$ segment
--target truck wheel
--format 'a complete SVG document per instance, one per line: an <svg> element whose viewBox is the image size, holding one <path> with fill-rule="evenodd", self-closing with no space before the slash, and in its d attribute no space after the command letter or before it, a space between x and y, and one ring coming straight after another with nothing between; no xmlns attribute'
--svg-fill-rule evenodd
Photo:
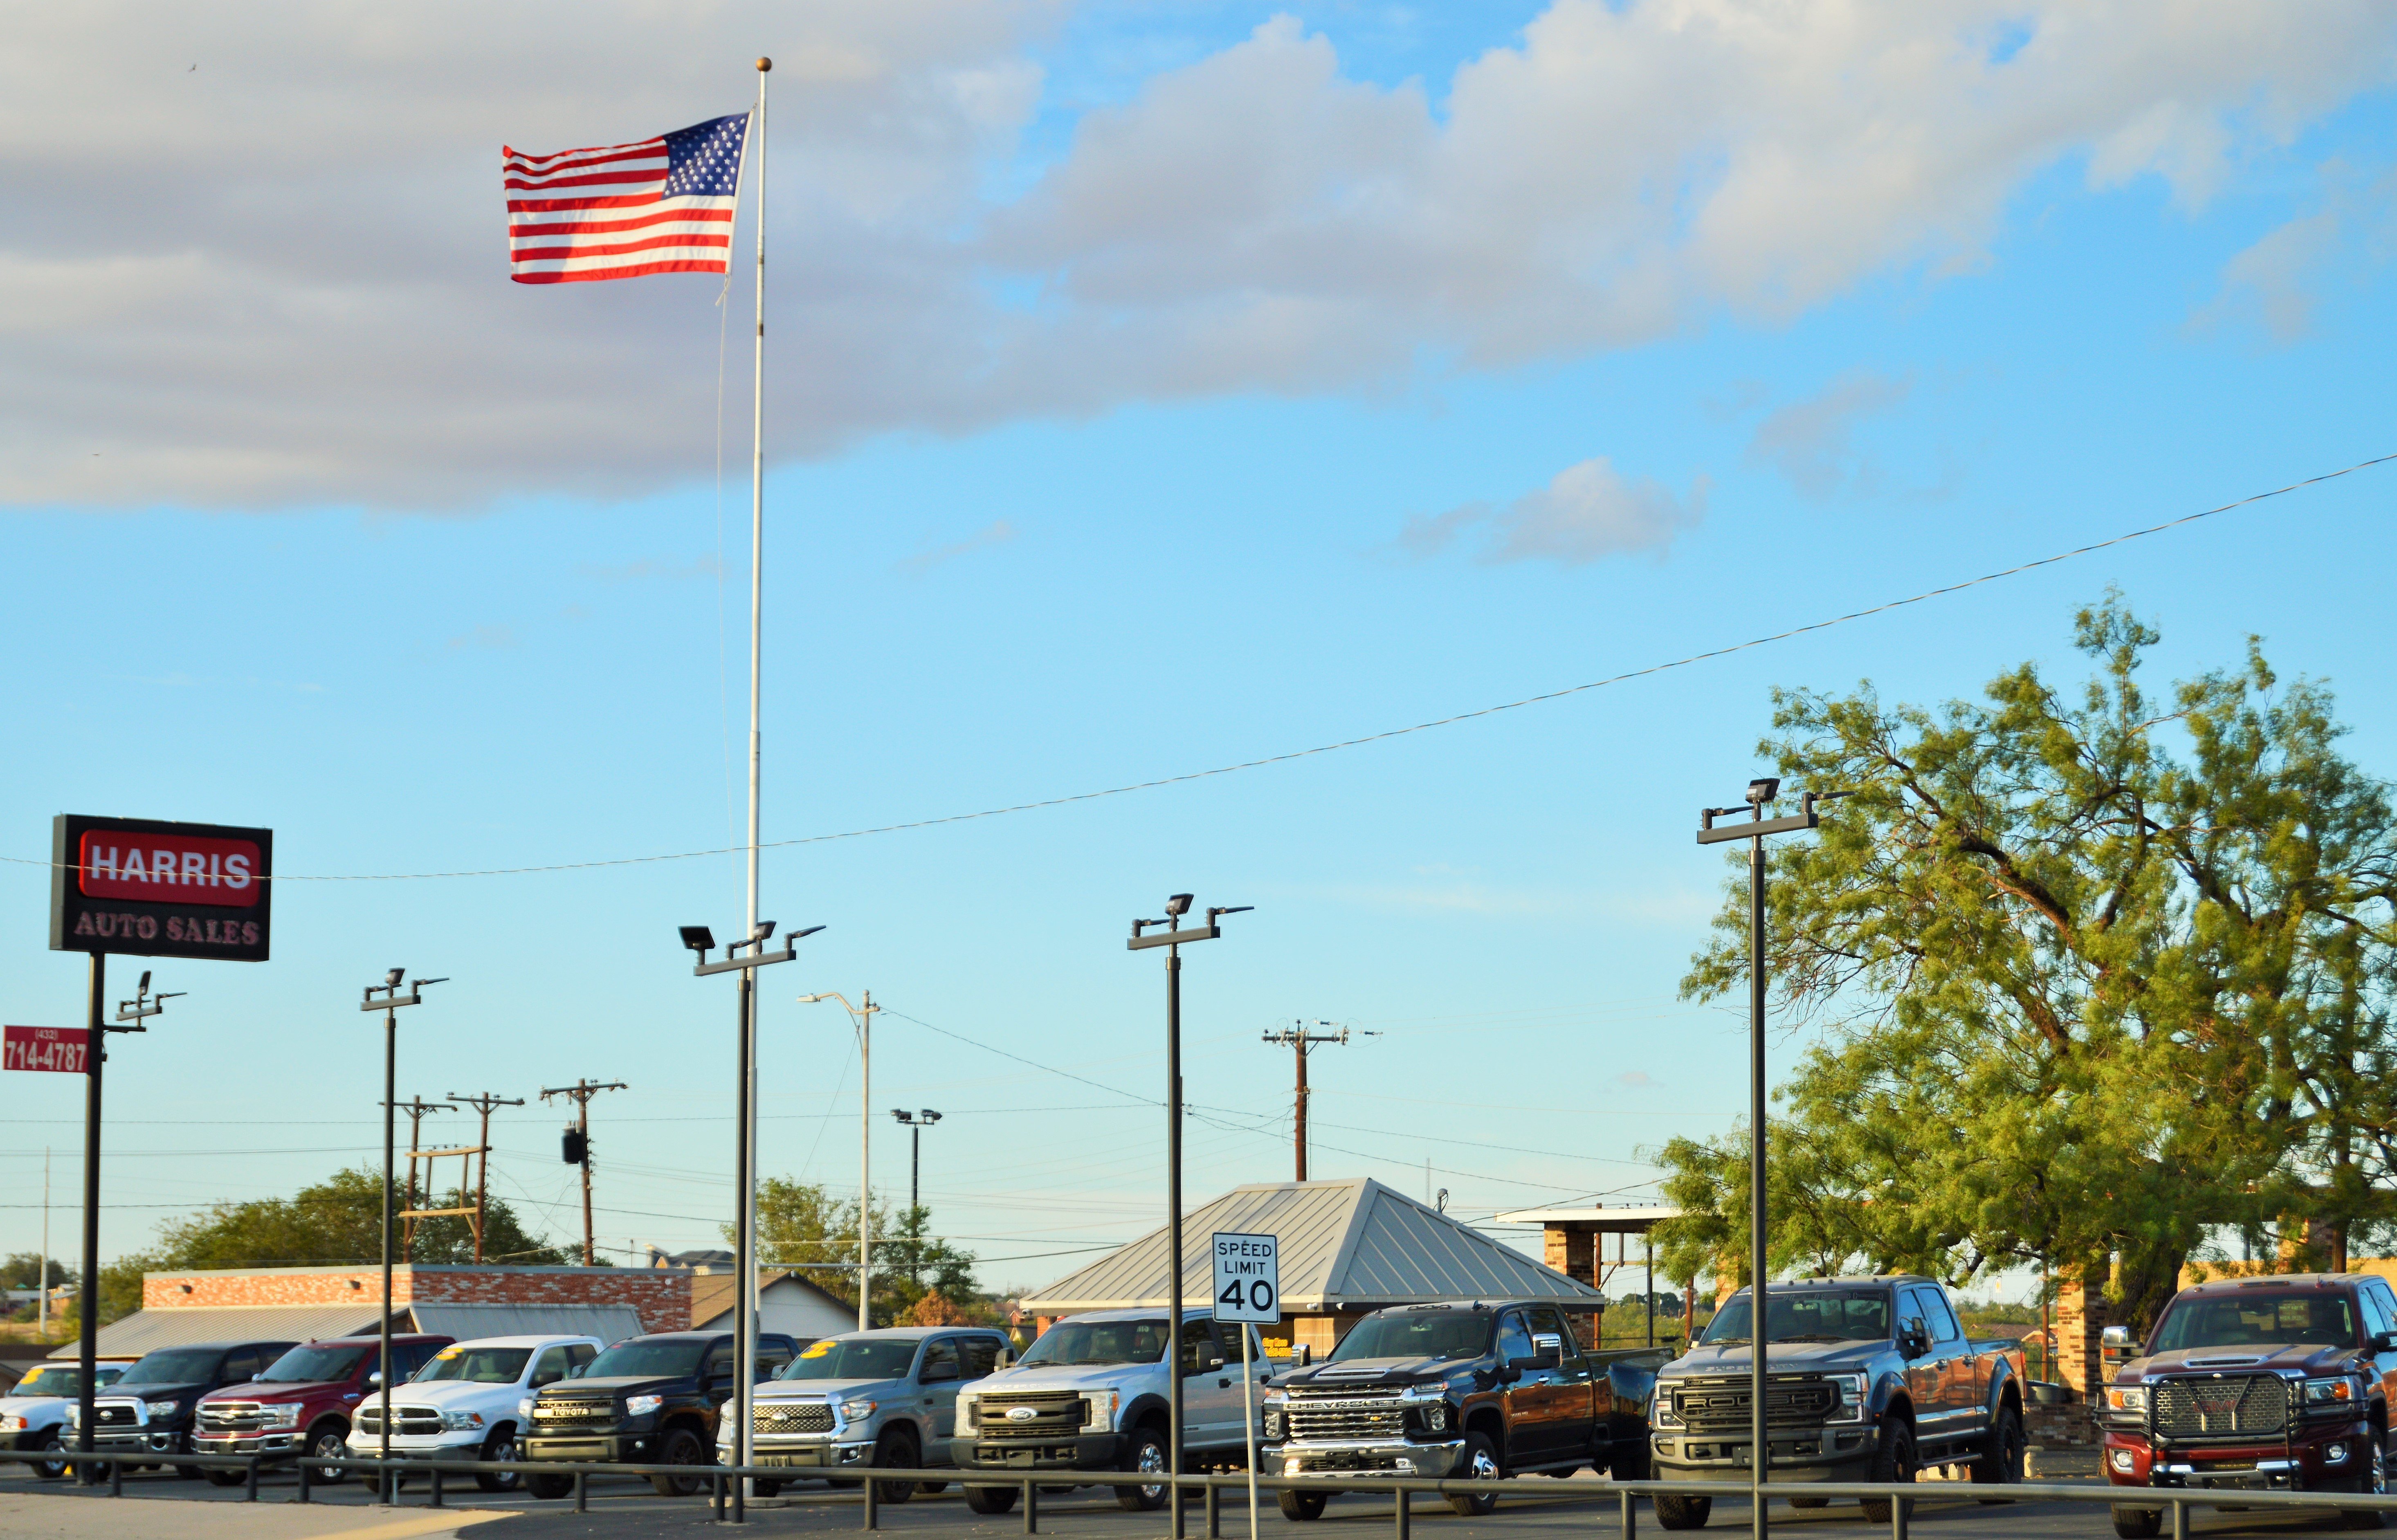
<svg viewBox="0 0 2397 1540"><path fill-rule="evenodd" d="M695 1466L709 1464L708 1452L695 1432L686 1426L669 1428L663 1440L657 1463L662 1465ZM650 1477L653 1488L660 1495L690 1497L701 1490L702 1477L685 1473L657 1474Z"/></svg>
<svg viewBox="0 0 2397 1540"><path fill-rule="evenodd" d="M319 1460L346 1453L347 1426L337 1422L320 1425L308 1435L307 1446L309 1453ZM347 1471L341 1465L318 1463L311 1476L312 1484L339 1484L346 1479Z"/></svg>
<svg viewBox="0 0 2397 1540"><path fill-rule="evenodd" d="M1884 1415L1880 1424L1878 1444L1869 1479L1875 1484L1908 1484L1914 1481L1919 1469L1913 1431L1902 1417L1893 1414ZM1887 1523L1891 1517L1892 1498L1865 1498L1859 1504L1867 1520L1876 1523ZM1909 1514L1912 1503L1908 1500Z"/></svg>
<svg viewBox="0 0 2397 1540"><path fill-rule="evenodd" d="M2161 1531L2163 1519L2163 1510L2119 1507L2110 1509L2115 1533L2124 1540L2152 1540Z"/></svg>
<svg viewBox="0 0 2397 1540"><path fill-rule="evenodd" d="M949 1482L941 1480L930 1480L917 1483L917 1493L920 1495L929 1496L935 1495L946 1490Z"/></svg>
<svg viewBox="0 0 2397 1540"><path fill-rule="evenodd" d="M34 1467L39 1479L56 1480L67 1474L69 1463L65 1455L65 1447L60 1434L53 1431L39 1448L44 1457Z"/></svg>
<svg viewBox="0 0 2397 1540"><path fill-rule="evenodd" d="M199 1480L210 1473L206 1467L188 1465L179 1465L174 1467L177 1478L187 1480Z"/></svg>
<svg viewBox="0 0 2397 1540"><path fill-rule="evenodd" d="M752 1478L752 1491L754 1495L759 1498L770 1498L779 1495L783 1483L778 1480L756 1479Z"/></svg>
<svg viewBox="0 0 2397 1540"><path fill-rule="evenodd" d="M1329 1494L1319 1491L1281 1490L1278 1494L1278 1505L1285 1519L1295 1521L1310 1521L1319 1519L1325 1509Z"/></svg>
<svg viewBox="0 0 2397 1540"><path fill-rule="evenodd" d="M1669 1530L1687 1530L1704 1528L1710 1515L1711 1496L1671 1493L1663 1493L1653 1498L1654 1511L1661 1527Z"/></svg>
<svg viewBox="0 0 2397 1540"><path fill-rule="evenodd" d="M903 1429L892 1429L883 1435L875 1448L873 1459L876 1466L890 1468L913 1469L920 1466L920 1458L914 1437ZM882 1480L877 1483L879 1502L888 1505L904 1504L914 1493L917 1483L912 1480Z"/></svg>
<svg viewBox="0 0 2397 1540"><path fill-rule="evenodd" d="M225 1487L244 1485L247 1480L246 1473L242 1471L214 1467L205 1467L201 1472L211 1485Z"/></svg>
<svg viewBox="0 0 2397 1540"><path fill-rule="evenodd" d="M569 1476L547 1474L530 1474L526 1479L526 1487L536 1499L554 1500L569 1495L573 1488L573 1480Z"/></svg>
<svg viewBox="0 0 2397 1540"><path fill-rule="evenodd" d="M479 1453L478 1459L495 1463L515 1462L520 1458L513 1427L504 1425L495 1429ZM522 1483L522 1473L516 1471L476 1472L475 1479L478 1489L487 1493L508 1493L516 1491Z"/></svg>
<svg viewBox="0 0 2397 1540"><path fill-rule="evenodd" d="M2020 1413L2010 1405L2002 1407L1979 1458L1970 1467L1972 1482L1978 1485L2018 1484L2024 1480L2025 1440ZM2006 1499L1985 1496L1979 1500L1985 1506L2005 1503Z"/></svg>
<svg viewBox="0 0 2397 1540"><path fill-rule="evenodd" d="M1018 1489L1012 1486L996 1487L968 1485L963 1488L966 1504L973 1513L984 1515L1002 1515L1011 1511L1017 1500Z"/></svg>
<svg viewBox="0 0 2397 1540"><path fill-rule="evenodd" d="M1142 1427L1135 1432L1122 1468L1145 1475L1161 1475L1170 1468L1162 1435L1153 1427ZM1162 1483L1155 1485L1118 1485L1113 1489L1119 1507L1127 1511L1154 1510L1165 1505L1167 1487Z"/></svg>
<svg viewBox="0 0 2397 1540"><path fill-rule="evenodd" d="M1455 1474L1461 1479L1478 1480L1495 1480L1505 1476L1488 1435L1478 1432L1466 1434L1459 1467ZM1462 1516L1483 1516L1494 1511L1499 1500L1495 1493L1454 1493L1449 1499L1453 1510Z"/></svg>
<svg viewBox="0 0 2397 1540"><path fill-rule="evenodd" d="M1790 1507L1798 1509L1818 1509L1828 1507L1828 1499L1818 1497L1792 1497L1786 1500Z"/></svg>
<svg viewBox="0 0 2397 1540"><path fill-rule="evenodd" d="M2379 1496L2388 1494L2387 1459L2387 1436L2376 1427L2371 1433L2364 1453L2368 1467L2355 1479L2354 1487L2357 1493ZM2380 1529L2387 1521L2387 1515L2381 1510L2349 1510L2342 1515L2343 1527L2350 1529Z"/></svg>

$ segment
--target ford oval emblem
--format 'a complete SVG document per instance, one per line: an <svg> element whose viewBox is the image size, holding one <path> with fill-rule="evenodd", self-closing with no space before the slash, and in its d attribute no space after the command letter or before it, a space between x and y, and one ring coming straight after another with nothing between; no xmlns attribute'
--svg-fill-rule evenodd
<svg viewBox="0 0 2397 1540"><path fill-rule="evenodd" d="M1039 1414L1035 1407L1020 1405L1009 1409L1005 1414L1008 1421L1028 1421L1034 1419Z"/></svg>

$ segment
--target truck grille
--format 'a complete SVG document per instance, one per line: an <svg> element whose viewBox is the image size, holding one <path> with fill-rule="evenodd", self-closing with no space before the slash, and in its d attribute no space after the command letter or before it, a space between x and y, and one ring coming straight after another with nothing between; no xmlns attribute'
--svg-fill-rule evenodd
<svg viewBox="0 0 2397 1540"><path fill-rule="evenodd" d="M443 1430L442 1414L434 1408L402 1405L396 1408L392 1430L395 1436L431 1436ZM382 1432L382 1407L377 1406L361 1409L355 1425L359 1433L379 1436Z"/></svg>
<svg viewBox="0 0 2397 1540"><path fill-rule="evenodd" d="M103 1402L97 1403L95 1410L96 1425L100 1427L130 1427L143 1420L133 1402L127 1401Z"/></svg>
<svg viewBox="0 0 2397 1540"><path fill-rule="evenodd" d="M2154 1432L2170 1439L2279 1436L2289 1423L2286 1383L2270 1375L2159 1380L2151 1383L2149 1394Z"/></svg>
<svg viewBox="0 0 2397 1540"><path fill-rule="evenodd" d="M753 1430L761 1433L790 1434L826 1433L834 1427L832 1406L824 1401L787 1401L783 1402L758 1402L753 1408Z"/></svg>
<svg viewBox="0 0 2397 1540"><path fill-rule="evenodd" d="M209 1434L233 1434L251 1432L264 1426L261 1403L238 1401L203 1403L197 1410L196 1418L199 1431Z"/></svg>
<svg viewBox="0 0 2397 1540"><path fill-rule="evenodd" d="M544 1400L536 1401L533 1415L537 1428L543 1431L591 1426L606 1426L617 1420L613 1402L607 1400Z"/></svg>
<svg viewBox="0 0 2397 1540"><path fill-rule="evenodd" d="M987 1394L977 1399L976 1436L986 1440L1054 1440L1075 1436L1086 1419L1086 1401L1078 1391L1023 1391ZM1011 1416L1017 1410L1029 1410L1031 1416Z"/></svg>
<svg viewBox="0 0 2397 1540"><path fill-rule="evenodd" d="M1285 1414L1290 1438L1295 1440L1396 1440L1405 1437L1406 1413L1404 1403L1393 1399L1310 1405L1296 1401L1285 1402Z"/></svg>
<svg viewBox="0 0 2397 1540"><path fill-rule="evenodd" d="M1747 1379L1723 1379L1681 1381L1673 1389L1673 1410L1692 1427L1747 1427L1751 1417L1751 1384ZM1820 1423L1837 1408L1836 1387L1819 1380L1785 1382L1777 1380L1768 1382L1766 1409L1770 1424Z"/></svg>

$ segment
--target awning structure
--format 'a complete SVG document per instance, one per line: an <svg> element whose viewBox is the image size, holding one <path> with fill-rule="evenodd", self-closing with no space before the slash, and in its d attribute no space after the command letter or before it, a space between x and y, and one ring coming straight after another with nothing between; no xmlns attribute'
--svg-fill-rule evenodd
<svg viewBox="0 0 2397 1540"><path fill-rule="evenodd" d="M1537 1299L1589 1307L1603 1304L1597 1291L1370 1178L1242 1185L1186 1214L1182 1286L1187 1305L1203 1306L1212 1295L1211 1234L1217 1231L1276 1235L1284 1313L1313 1314L1452 1300ZM1022 1308L1039 1317L1099 1309L1163 1306L1169 1301L1168 1231L1163 1227L1022 1299Z"/></svg>
<svg viewBox="0 0 2397 1540"><path fill-rule="evenodd" d="M379 1330L380 1311L371 1302L341 1306L317 1306L145 1309L99 1328L98 1351L102 1355L137 1356L158 1348L220 1341L307 1341L359 1334ZM49 1353L51 1359L74 1359L79 1356L79 1345L70 1342Z"/></svg>

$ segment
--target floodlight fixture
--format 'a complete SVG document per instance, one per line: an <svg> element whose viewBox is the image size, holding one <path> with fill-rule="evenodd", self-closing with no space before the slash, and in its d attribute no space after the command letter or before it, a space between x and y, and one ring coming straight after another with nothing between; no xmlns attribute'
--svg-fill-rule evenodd
<svg viewBox="0 0 2397 1540"><path fill-rule="evenodd" d="M761 943L770 938L774 933L776 927L776 921L769 919L757 921L754 928L751 939L753 943Z"/></svg>
<svg viewBox="0 0 2397 1540"><path fill-rule="evenodd" d="M703 925L686 925L678 928L682 945L703 956L714 948L716 944L710 927Z"/></svg>
<svg viewBox="0 0 2397 1540"><path fill-rule="evenodd" d="M1747 789L1746 801L1752 806L1759 806L1776 799L1780 783L1779 779L1773 777L1762 777L1751 780Z"/></svg>
<svg viewBox="0 0 2397 1540"><path fill-rule="evenodd" d="M400 984L406 975L406 970L401 967L394 967L386 971L386 986L395 989Z"/></svg>
<svg viewBox="0 0 2397 1540"><path fill-rule="evenodd" d="M152 971L145 970L141 974L137 988L137 994L147 994L152 979Z"/></svg>
<svg viewBox="0 0 2397 1540"><path fill-rule="evenodd" d="M1186 893L1173 894L1169 898L1165 905L1166 913L1169 918L1177 918L1189 911L1193 901L1193 895Z"/></svg>
<svg viewBox="0 0 2397 1540"><path fill-rule="evenodd" d="M944 1115L935 1109L920 1109L919 1116L926 1124L937 1123Z"/></svg>

